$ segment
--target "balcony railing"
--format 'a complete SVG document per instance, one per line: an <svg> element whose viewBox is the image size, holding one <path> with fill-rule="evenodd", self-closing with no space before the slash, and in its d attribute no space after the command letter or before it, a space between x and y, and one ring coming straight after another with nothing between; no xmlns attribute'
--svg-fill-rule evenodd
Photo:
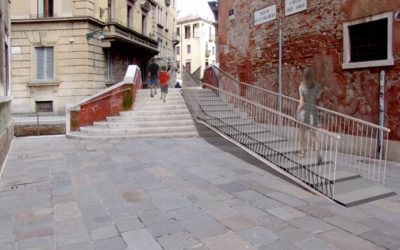
<svg viewBox="0 0 400 250"><path fill-rule="evenodd" d="M150 37L142 34L120 24L121 23L114 22L111 22L107 23L107 28L103 38L107 39L112 40L112 39L123 40L138 44L150 49L157 51L158 46L157 41Z"/></svg>

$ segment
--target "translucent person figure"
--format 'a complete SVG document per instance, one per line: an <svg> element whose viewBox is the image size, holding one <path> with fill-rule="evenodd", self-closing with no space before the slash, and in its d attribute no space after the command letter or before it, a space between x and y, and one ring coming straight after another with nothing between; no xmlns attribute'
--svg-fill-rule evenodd
<svg viewBox="0 0 400 250"><path fill-rule="evenodd" d="M166 66L162 66L161 69L161 71L159 73L159 80L161 91L161 95L160 99L164 100L162 101L165 102L166 102L166 96L168 93L168 88L170 76L167 70Z"/></svg>
<svg viewBox="0 0 400 250"><path fill-rule="evenodd" d="M151 63L149 66L149 78L150 96L152 97L156 94L156 90L158 81L159 69L159 65L156 63L154 58L151 59Z"/></svg>
<svg viewBox="0 0 400 250"><path fill-rule="evenodd" d="M320 99L321 95L321 90L318 84L315 82L312 69L307 67L304 71L303 80L299 87L300 100L299 105L297 109L297 115L301 121L309 125L316 127L320 127L320 121L318 115L317 105ZM300 143L301 147L298 153L298 157L304 157L307 150L307 144L306 133L308 132L311 138L311 142L314 143L317 154L317 163L318 165L322 163L322 159L320 147L319 137L317 131L306 127L302 127L300 135Z"/></svg>

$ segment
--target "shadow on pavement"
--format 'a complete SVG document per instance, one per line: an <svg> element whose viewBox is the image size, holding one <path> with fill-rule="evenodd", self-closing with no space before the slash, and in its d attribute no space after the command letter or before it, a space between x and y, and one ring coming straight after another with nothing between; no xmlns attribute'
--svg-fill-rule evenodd
<svg viewBox="0 0 400 250"><path fill-rule="evenodd" d="M307 190L287 177L275 171L265 164L239 147L232 143L204 125L199 123L194 120L197 129L200 136L201 137L210 144L225 152L229 153L234 156L265 171L290 183L305 190Z"/></svg>

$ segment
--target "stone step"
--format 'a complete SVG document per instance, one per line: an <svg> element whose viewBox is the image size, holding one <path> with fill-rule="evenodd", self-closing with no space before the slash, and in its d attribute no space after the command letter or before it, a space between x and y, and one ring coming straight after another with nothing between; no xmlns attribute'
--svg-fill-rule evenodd
<svg viewBox="0 0 400 250"><path fill-rule="evenodd" d="M192 117L189 112L186 114L172 114L174 115L169 114L152 116L123 116L107 117L106 120L110 122L127 122L131 121L144 122L146 121L151 122L166 120L175 120L188 119L192 119Z"/></svg>
<svg viewBox="0 0 400 250"><path fill-rule="evenodd" d="M146 92L140 92L136 94L136 97L150 98L154 99L158 97L159 99L161 92L159 91L157 91L157 94L152 97L150 95L150 91ZM167 93L167 98L170 97L181 97L182 99L182 94L178 92L171 92Z"/></svg>
<svg viewBox="0 0 400 250"><path fill-rule="evenodd" d="M171 133L186 132L190 132L197 131L194 125L188 125L190 126L168 127L160 127L140 128L124 127L118 128L108 128L86 127L81 127L81 132L85 134L89 134L104 135L108 134L115 135L139 134L162 133Z"/></svg>
<svg viewBox="0 0 400 250"><path fill-rule="evenodd" d="M141 105L135 106L133 110L135 111L158 110L176 110L183 109L187 108L186 104L171 104L165 103L165 105L150 105L152 104L146 105Z"/></svg>
<svg viewBox="0 0 400 250"><path fill-rule="evenodd" d="M94 123L94 127L103 128L124 128L128 127L137 128L143 128L157 127L164 126L168 127L183 126L188 126L193 125L193 120L191 119L182 119L178 120L164 120L142 121L137 121L135 120L115 122L96 122Z"/></svg>
<svg viewBox="0 0 400 250"><path fill-rule="evenodd" d="M384 198L395 195L396 193L392 191L381 186L375 184L368 180L361 178L338 182L335 186L335 193L334 200L339 203L345 206L349 207L372 201Z"/></svg>
<svg viewBox="0 0 400 250"><path fill-rule="evenodd" d="M171 100L167 98L166 102L164 103L162 100L158 99L146 100L148 99L137 100L135 101L134 106L138 106L143 105L147 106L148 105L159 106L163 106L167 104L170 105L186 105L186 102L182 99Z"/></svg>
<svg viewBox="0 0 400 250"><path fill-rule="evenodd" d="M226 105L211 105L209 106L204 106L203 105L202 110L208 113L209 112L215 112L213 111L217 112L219 111L224 112L228 111L229 112L233 112L234 110L233 108Z"/></svg>
<svg viewBox="0 0 400 250"><path fill-rule="evenodd" d="M160 99L160 94L155 95L154 97L150 97L150 93L149 95L145 94L141 94L143 95L136 95L135 101L141 101L145 100L150 101L159 101ZM184 100L182 95L173 95L167 94L166 99L167 100Z"/></svg>
<svg viewBox="0 0 400 250"><path fill-rule="evenodd" d="M165 115L184 114L189 114L189 113L188 109L177 109L173 110L155 110L137 111L128 111L120 112L120 116L138 117L139 116L148 116Z"/></svg>
<svg viewBox="0 0 400 250"><path fill-rule="evenodd" d="M199 136L197 132L198 131L192 132L188 132L170 133L172 132L166 133L158 133L138 134L134 134L112 135L107 134L101 135L93 135L85 134L79 131L75 131L70 133L69 138L77 139L104 140L120 139L131 138L186 138L197 137Z"/></svg>

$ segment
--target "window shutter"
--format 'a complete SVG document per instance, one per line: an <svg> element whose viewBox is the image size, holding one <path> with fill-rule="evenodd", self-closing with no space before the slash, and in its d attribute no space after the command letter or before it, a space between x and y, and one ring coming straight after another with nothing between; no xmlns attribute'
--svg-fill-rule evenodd
<svg viewBox="0 0 400 250"><path fill-rule="evenodd" d="M47 53L46 54L46 79L53 79L54 63L54 57L53 48L51 47L47 48L45 48Z"/></svg>
<svg viewBox="0 0 400 250"><path fill-rule="evenodd" d="M44 48L36 48L36 79L44 79Z"/></svg>
<svg viewBox="0 0 400 250"><path fill-rule="evenodd" d="M41 48L36 48L36 79L41 80L52 80L54 76L54 51L53 47L39 47Z"/></svg>

